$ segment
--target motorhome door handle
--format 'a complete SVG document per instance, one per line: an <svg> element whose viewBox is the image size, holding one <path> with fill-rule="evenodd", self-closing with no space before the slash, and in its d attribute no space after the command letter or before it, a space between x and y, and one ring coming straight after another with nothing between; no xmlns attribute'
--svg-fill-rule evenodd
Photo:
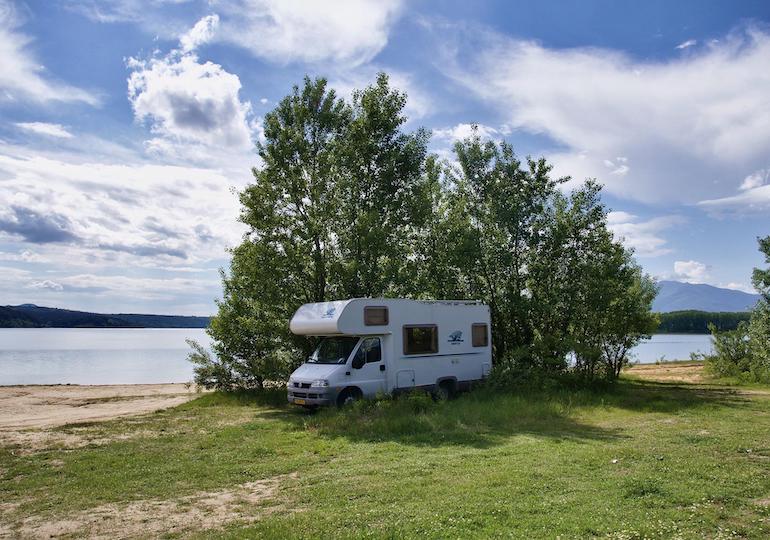
<svg viewBox="0 0 770 540"><path fill-rule="evenodd" d="M346 371L347 372L345 373L348 377L351 373L350 371Z"/></svg>
<svg viewBox="0 0 770 540"><path fill-rule="evenodd" d="M385 365L380 365L380 371L385 371L386 368Z"/></svg>

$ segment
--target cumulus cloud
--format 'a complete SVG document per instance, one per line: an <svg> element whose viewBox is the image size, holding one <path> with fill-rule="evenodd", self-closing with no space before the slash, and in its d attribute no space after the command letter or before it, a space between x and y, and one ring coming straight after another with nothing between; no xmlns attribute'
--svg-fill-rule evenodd
<svg viewBox="0 0 770 540"><path fill-rule="evenodd" d="M239 100L241 85L238 76L227 72L219 65L209 62L200 63L196 56L189 54L173 54L167 57L144 60L131 59L128 66L133 70L128 81L129 98L136 118L141 121L148 121L154 133L170 139L241 148L249 147L252 142L247 120L251 110L250 104Z"/></svg>
<svg viewBox="0 0 770 540"><path fill-rule="evenodd" d="M66 139L74 137L65 127L59 124L40 122L21 122L14 124L19 128L26 131L41 135L59 138L64 138Z"/></svg>
<svg viewBox="0 0 770 540"><path fill-rule="evenodd" d="M37 102L82 102L92 105L97 105L99 101L95 95L85 90L54 80L46 75L46 71L30 50L31 38L19 30L24 21L10 1L0 0L0 57L2 57L2 69L0 69L0 100L27 100Z"/></svg>
<svg viewBox="0 0 770 540"><path fill-rule="evenodd" d="M709 276L709 267L703 263L693 260L686 261L674 261L674 273L676 278L682 281L693 283L705 283Z"/></svg>
<svg viewBox="0 0 770 540"><path fill-rule="evenodd" d="M222 18L222 32L218 35L220 39L244 48L259 58L286 63L294 61L311 62L329 61L350 66L360 65L374 58L386 45L390 28L401 12L401 0L342 0L329 4L308 0L227 0L218 4Z"/></svg>
<svg viewBox="0 0 770 540"><path fill-rule="evenodd" d="M219 15L213 14L200 19L193 27L180 38L180 47L183 52L191 52L200 46L210 41L214 36L219 24Z"/></svg>
<svg viewBox="0 0 770 540"><path fill-rule="evenodd" d="M452 127L433 129L432 133L434 138L450 141L449 142L463 140L469 137L473 134L475 128L478 135L483 138L496 139L500 138L502 132L496 128L482 124L460 123Z"/></svg>
<svg viewBox="0 0 770 540"><path fill-rule="evenodd" d="M680 216L666 216L650 219L645 221L630 213L621 211L613 211L608 213L608 226L615 236L627 247L634 249L636 255L640 257L656 257L673 252L667 245L667 241L662 234L668 229L684 221Z"/></svg>
<svg viewBox="0 0 770 540"><path fill-rule="evenodd" d="M476 28L464 31L454 28L461 43L447 48L441 64L447 73L481 99L498 107L502 118L514 128L546 136L567 149L551 155L559 175L570 175L578 181L593 176L604 182L611 193L646 202L693 202L731 196L748 174L767 167L770 150L770 35L756 28L742 29L719 41L670 60L639 60L614 50L591 48L554 49L536 42L516 40ZM619 163L618 155L627 160Z"/></svg>
<svg viewBox="0 0 770 540"><path fill-rule="evenodd" d="M37 289L47 289L55 291L63 291L64 287L59 283L49 280L44 280L40 281L34 281L30 282L27 286L28 288Z"/></svg>

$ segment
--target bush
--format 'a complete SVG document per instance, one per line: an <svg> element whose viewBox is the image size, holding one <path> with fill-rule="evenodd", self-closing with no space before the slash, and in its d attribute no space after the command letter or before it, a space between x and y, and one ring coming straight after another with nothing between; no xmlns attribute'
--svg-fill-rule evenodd
<svg viewBox="0 0 770 540"><path fill-rule="evenodd" d="M741 321L736 330L719 332L714 325L710 325L714 350L713 354L703 356L705 369L714 376L727 377L735 377L742 382L770 382L770 367L764 359L756 353L756 347L750 338L750 325Z"/></svg>

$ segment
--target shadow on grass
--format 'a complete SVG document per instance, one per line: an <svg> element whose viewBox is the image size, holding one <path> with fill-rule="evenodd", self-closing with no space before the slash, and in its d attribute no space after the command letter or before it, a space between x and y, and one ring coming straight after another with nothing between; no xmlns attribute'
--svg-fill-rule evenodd
<svg viewBox="0 0 770 540"><path fill-rule="evenodd" d="M512 436L521 435L572 441L611 441L627 437L621 428L607 428L579 421L576 413L598 407L620 408L628 411L672 414L686 409L745 406L750 400L730 388L706 388L692 385L633 380L622 380L616 384L590 388L559 388L548 390L519 389L506 392L485 388L461 395L458 399L447 402L433 402L426 394L411 394L392 399L363 401L343 410L331 408L312 413L286 404L285 389L274 389L258 392L215 393L205 395L187 405L191 407L230 406L260 406L268 408L260 413L260 417L281 422L289 429L312 432L322 437L343 438L351 442L395 442L401 444L436 447L454 445L484 448L502 444Z"/></svg>

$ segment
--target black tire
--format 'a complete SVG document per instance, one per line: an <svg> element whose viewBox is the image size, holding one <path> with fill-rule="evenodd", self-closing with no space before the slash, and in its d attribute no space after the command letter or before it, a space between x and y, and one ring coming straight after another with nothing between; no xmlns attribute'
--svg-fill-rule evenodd
<svg viewBox="0 0 770 540"><path fill-rule="evenodd" d="M353 389L347 389L340 393L337 399L337 406L341 408L352 405L356 401L362 398L360 391Z"/></svg>
<svg viewBox="0 0 770 540"><path fill-rule="evenodd" d="M435 389L433 395L435 400L440 401L444 401L452 399L455 394L453 381L446 381L442 381Z"/></svg>

